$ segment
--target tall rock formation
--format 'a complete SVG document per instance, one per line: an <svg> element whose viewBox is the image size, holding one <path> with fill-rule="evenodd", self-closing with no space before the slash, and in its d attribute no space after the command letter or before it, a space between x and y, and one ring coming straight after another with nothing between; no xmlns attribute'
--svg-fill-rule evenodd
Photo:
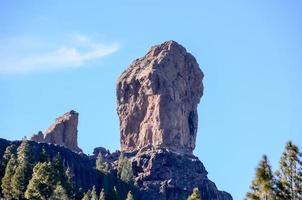
<svg viewBox="0 0 302 200"><path fill-rule="evenodd" d="M78 118L78 113L72 110L71 111L64 114L56 119L54 124L52 124L43 134L40 130L38 134L34 134L31 138L32 141L47 143L51 143L61 145L66 147L73 151L79 153L83 151L78 147L77 136L78 130L77 132Z"/></svg>
<svg viewBox="0 0 302 200"><path fill-rule="evenodd" d="M121 137L121 147L122 151L129 152L150 145L157 147L162 147L179 152L184 153L191 154L195 147L198 119L197 110L197 106L203 93L203 83L202 85L203 74L195 58L183 47L174 41L169 41L159 45L152 47L144 57L135 60L123 73L118 80L117 89L117 98L118 106L117 111L120 119Z"/></svg>
<svg viewBox="0 0 302 200"><path fill-rule="evenodd" d="M135 60L123 73L118 80L117 89L117 101L118 105L117 110L120 119L121 137L121 149L123 153L131 162L135 180L142 193L142 199L147 200L185 200L192 192L193 188L198 187L201 192L202 199L209 200L232 200L231 195L226 192L219 191L214 183L208 179L206 170L202 163L196 156L192 155L195 145L197 130L198 119L197 112L197 106L203 94L203 86L202 81L204 76L195 59L184 47L173 41L169 41L162 44L152 47L144 57Z"/></svg>

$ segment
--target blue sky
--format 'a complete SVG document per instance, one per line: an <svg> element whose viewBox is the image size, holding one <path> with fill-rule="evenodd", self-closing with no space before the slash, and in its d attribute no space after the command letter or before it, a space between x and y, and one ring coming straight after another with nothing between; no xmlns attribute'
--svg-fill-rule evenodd
<svg viewBox="0 0 302 200"><path fill-rule="evenodd" d="M62 113L74 109L80 113L79 132L79 145L87 153L91 153L94 147L103 146L113 150L119 149L119 124L116 112L116 103L115 90L117 78L135 58L143 56L150 46L172 39L177 41L196 57L205 75L204 83L205 87L204 95L198 108L199 114L199 124L197 146L194 152L203 162L209 173L209 178L215 182L219 189L230 192L235 200L243 198L253 177L254 169L263 153L267 153L275 170L286 141L292 140L302 149L302 19L301 13L302 5L300 0L283 1L279 0L229 1L218 0L204 1L151 1L130 0L126 1L42 1L0 1L0 112L0 137L11 139L19 139L45 129Z"/></svg>

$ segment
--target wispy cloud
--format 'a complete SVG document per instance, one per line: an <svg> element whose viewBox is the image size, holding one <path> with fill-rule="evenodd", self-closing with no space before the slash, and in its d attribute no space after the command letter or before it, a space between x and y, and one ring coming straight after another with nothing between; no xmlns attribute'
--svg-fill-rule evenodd
<svg viewBox="0 0 302 200"><path fill-rule="evenodd" d="M105 56L112 54L118 50L118 43L102 43L89 36L81 34L75 34L64 39L64 42L47 40L39 38L17 37L12 38L0 39L0 74L4 74L25 73L29 72L50 70L55 69L77 67L84 66L85 63L91 60L99 59Z"/></svg>

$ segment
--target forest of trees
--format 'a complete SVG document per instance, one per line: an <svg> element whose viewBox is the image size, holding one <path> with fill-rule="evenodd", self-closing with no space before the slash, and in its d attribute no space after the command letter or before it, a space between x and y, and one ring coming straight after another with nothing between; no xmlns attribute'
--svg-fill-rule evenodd
<svg viewBox="0 0 302 200"><path fill-rule="evenodd" d="M7 147L0 164L1 168L4 172L4 175L1 181L1 186L2 192L1 197L5 199L30 199L34 200L45 199L49 199L53 200L58 199L68 199L73 198L72 179L69 167L65 170L62 163L62 160L59 154L52 159L54 160L48 160L45 150L41 152L38 162L34 162L31 155L32 154L30 146L27 141L23 141L18 148L14 144Z"/></svg>
<svg viewBox="0 0 302 200"><path fill-rule="evenodd" d="M110 176L109 166L104 160L101 154L96 158L95 169L104 176L104 180L103 188L97 188L93 185L91 189L85 191L81 190L77 190L74 186L73 180L74 176L71 168L63 164L64 162L59 153L54 157L51 160L44 149L39 153L39 159L35 161L32 157L32 150L29 141L25 140L18 146L14 144L7 147L2 158L0 160L1 188L0 199L11 200L70 200L74 199L91 200L130 200L139 199L135 197L138 192L134 189L136 185L133 175L131 163L129 159L122 154L120 156L118 161L117 172L118 180L113 186ZM188 200L200 200L200 192L196 187Z"/></svg>
<svg viewBox="0 0 302 200"><path fill-rule="evenodd" d="M0 199L17 200L29 199L32 200L64 200L73 199L96 200L102 199L111 200L124 200L122 193L126 193L127 197L125 198L128 200L134 199L130 186L134 184L132 169L130 161L125 157L122 154L119 159L118 174L120 180L115 187L111 185L109 173L107 165L100 154L96 160L96 169L105 176L105 181L108 179L107 184L104 184L104 188L96 188L94 185L89 191L75 191L73 180L73 174L71 168L64 166L63 161L59 153L54 158L50 159L44 149L41 152L38 160L34 161L32 158L32 150L28 141L24 140L18 147L14 144L7 147L2 158L0 160L1 188ZM96 191L102 191L98 195ZM79 192L81 197L79 198Z"/></svg>
<svg viewBox="0 0 302 200"><path fill-rule="evenodd" d="M93 185L89 190L83 191L77 191L74 187L73 180L74 176L70 167L64 165L60 153L51 159L43 149L40 153L39 159L34 161L32 158L32 151L28 141L24 140L18 147L14 144L7 147L0 161L1 189L0 199L15 200L24 200L28 199L33 200L67 200L71 199L94 200L132 200L136 199L136 191L134 190L136 183L134 179L130 160L125 155L121 154L118 161L117 170L118 181L113 186L110 182L110 172L108 164L104 160L101 154L96 158L95 169L108 178L102 188L97 188ZM279 167L274 173L265 154L256 169L255 177L250 187L250 191L246 195L246 200L302 200L302 154L297 146L291 142L287 142L279 163ZM194 188L193 192L186 200L201 200L201 195L198 188Z"/></svg>
<svg viewBox="0 0 302 200"><path fill-rule="evenodd" d="M246 200L302 200L302 155L297 146L290 141L286 145L283 153L280 160L279 164L279 168L273 173L267 157L265 154L256 169L255 177L250 187L250 191L246 195Z"/></svg>

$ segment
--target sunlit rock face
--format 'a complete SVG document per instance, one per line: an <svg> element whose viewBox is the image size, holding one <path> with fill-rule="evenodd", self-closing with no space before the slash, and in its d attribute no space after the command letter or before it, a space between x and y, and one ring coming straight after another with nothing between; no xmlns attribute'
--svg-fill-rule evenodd
<svg viewBox="0 0 302 200"><path fill-rule="evenodd" d="M195 58L183 47L174 41L169 41L152 47L144 57L135 60L122 74L119 78L117 86L117 101L118 105L117 110L120 119L121 141L121 150L127 152L139 149L150 145L156 147L165 148L182 153L191 154L195 147L198 119L197 110L197 106L203 94L203 74Z"/></svg>
<svg viewBox="0 0 302 200"><path fill-rule="evenodd" d="M54 124L52 124L43 134L41 131L37 134L33 135L31 138L32 141L48 143L51 143L64 146L71 150L76 152L79 153L83 151L78 147L77 136L78 130L77 132L78 118L78 113L72 110L71 111L64 114L56 119Z"/></svg>

